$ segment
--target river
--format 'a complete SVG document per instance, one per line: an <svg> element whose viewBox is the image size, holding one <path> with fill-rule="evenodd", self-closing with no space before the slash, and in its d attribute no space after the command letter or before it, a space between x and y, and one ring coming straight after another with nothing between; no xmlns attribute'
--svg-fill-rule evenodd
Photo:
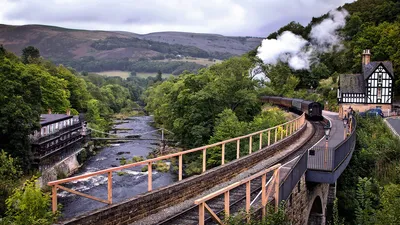
<svg viewBox="0 0 400 225"><path fill-rule="evenodd" d="M102 149L94 156L87 160L75 175L80 175L120 165L119 158L123 157L130 160L134 156L141 156L146 157L157 145L154 144L160 141L148 140L135 140L129 142L113 145ZM113 173L113 180L112 184L113 190L113 203L117 203L147 191L147 172L141 172L141 167L135 167L131 169L123 170L124 175L120 176L116 173ZM62 211L64 218L69 218L106 206L106 204L60 190L58 195L59 203L63 204ZM105 174L65 184L66 187L106 200L107 198L107 174ZM127 122L115 126L118 128L124 128L133 129L123 133L119 133L118 136L123 136L135 134L139 134L156 130L151 125L153 118L150 116L142 116L140 117L131 117ZM171 184L176 179L176 175L169 173L161 173L153 170L153 189ZM141 138L160 139L161 135L157 132L142 135Z"/></svg>

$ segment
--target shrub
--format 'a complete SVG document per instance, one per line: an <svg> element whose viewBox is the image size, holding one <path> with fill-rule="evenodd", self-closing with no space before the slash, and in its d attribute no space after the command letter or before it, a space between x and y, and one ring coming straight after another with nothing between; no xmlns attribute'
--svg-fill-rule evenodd
<svg viewBox="0 0 400 225"><path fill-rule="evenodd" d="M22 188L15 189L13 194L6 200L7 210L7 216L5 220L7 224L24 225L22 224L39 225L43 225L52 224L57 218L58 214L54 214L50 211L51 203L50 195L43 193L40 188L36 186L36 181L34 176L31 180L27 180Z"/></svg>

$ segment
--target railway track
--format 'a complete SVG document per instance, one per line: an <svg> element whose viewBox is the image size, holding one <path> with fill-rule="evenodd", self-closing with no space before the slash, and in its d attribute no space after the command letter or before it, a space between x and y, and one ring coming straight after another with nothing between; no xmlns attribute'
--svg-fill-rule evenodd
<svg viewBox="0 0 400 225"><path fill-rule="evenodd" d="M322 121L309 121L313 126L313 132L310 139L306 143L290 154L286 155L285 158L279 161L272 163L271 166L277 163L286 163L290 161L296 157L301 155L310 148L316 143L324 136L324 132L323 128L324 124ZM160 225L181 225L198 224L198 205L193 205L193 206L157 224ZM245 185L242 185L230 191L230 209L231 213L235 213L243 209L245 205L245 194L246 192ZM217 215L221 216L224 210L224 197L225 196L221 195L217 197L208 201L207 200L207 204ZM254 199L261 190L261 178L251 180L251 199ZM206 224L215 224L210 216L207 211L205 220ZM260 200L258 197L258 201L255 201L253 207L260 205ZM271 152L268 156L273 156L276 152ZM268 181L271 175L267 176Z"/></svg>

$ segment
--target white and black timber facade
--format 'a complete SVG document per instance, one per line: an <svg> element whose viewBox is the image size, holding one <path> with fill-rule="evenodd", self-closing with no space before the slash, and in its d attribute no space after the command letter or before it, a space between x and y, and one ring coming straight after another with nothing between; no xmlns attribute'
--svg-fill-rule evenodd
<svg viewBox="0 0 400 225"><path fill-rule="evenodd" d="M362 67L362 74L343 74L339 76L339 81L337 97L339 105L339 114L342 114L347 108L351 106L353 110L362 112L372 108L380 108L386 110L391 110L391 106L393 101L393 88L394 76L392 63L388 61L376 61L370 62L371 55L369 50L363 50Z"/></svg>

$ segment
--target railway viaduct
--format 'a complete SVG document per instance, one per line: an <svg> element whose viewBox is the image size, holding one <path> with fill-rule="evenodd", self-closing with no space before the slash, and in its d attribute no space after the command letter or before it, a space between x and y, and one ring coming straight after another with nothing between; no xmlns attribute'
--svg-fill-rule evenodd
<svg viewBox="0 0 400 225"><path fill-rule="evenodd" d="M307 121L304 114L289 122L261 131L213 144L160 157L92 173L50 182L52 189L53 211L57 210L57 190L61 189L88 198L105 203L104 207L77 217L58 222L63 224L210 224L212 220L217 223L223 223L223 216L221 212L226 215L234 214L239 206L249 213L257 215L266 215L266 205L272 205L277 209L278 204L283 203L286 213L291 220L293 224L326 224L331 215L336 187L336 181L347 166L352 156L355 147L356 137L356 120L352 119L346 129L336 113L324 111L324 122ZM143 165L148 167L148 192L117 203L112 203L112 176L116 171ZM178 165L178 181L170 185L153 190L152 183L152 164L160 160L164 160L177 157ZM106 176L108 180L107 191L107 199L102 199L66 188L62 184L80 179L86 178L91 176ZM183 159L188 154L197 154L202 162L202 173L183 179ZM214 168L207 168L206 161L207 151L221 151L221 165ZM236 159L225 159L226 152L236 152ZM328 137L324 135L324 128L328 125L331 131Z"/></svg>

